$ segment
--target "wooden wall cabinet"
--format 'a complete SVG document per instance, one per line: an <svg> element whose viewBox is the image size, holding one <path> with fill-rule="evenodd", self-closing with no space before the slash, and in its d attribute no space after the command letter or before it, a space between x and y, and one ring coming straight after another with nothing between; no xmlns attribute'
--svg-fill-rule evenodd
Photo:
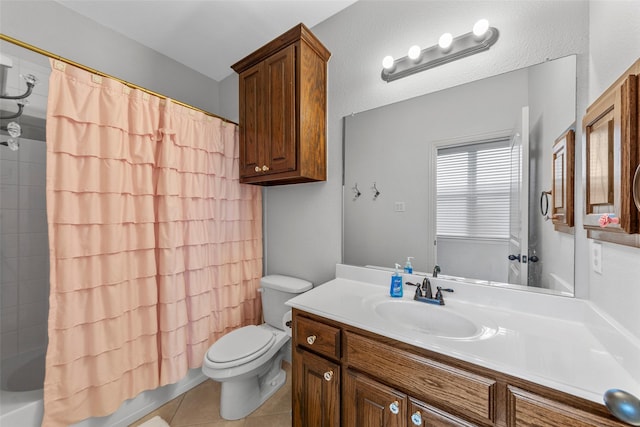
<svg viewBox="0 0 640 427"><path fill-rule="evenodd" d="M327 62L331 54L302 23L295 27L232 66L239 76L240 182L263 185L275 185L326 180L326 94Z"/></svg>
<svg viewBox="0 0 640 427"><path fill-rule="evenodd" d="M293 385L292 402L294 427L427 427L624 427L623 423L611 416L604 406L514 377L434 352L422 349L357 328L294 309L293 314Z"/></svg>
<svg viewBox="0 0 640 427"><path fill-rule="evenodd" d="M552 212L551 216L555 230L568 233L573 235L574 219L574 179L575 149L575 132L572 128L563 133L554 143L553 148L552 179L553 186L551 194L552 202Z"/></svg>
<svg viewBox="0 0 640 427"><path fill-rule="evenodd" d="M589 238L640 247L640 227L639 212L633 201L633 176L640 162L640 151L638 147L640 140L640 120L639 99L640 59L628 70L588 108L583 120L583 135L585 142L585 205L584 227L588 230ZM614 214L618 223L610 223L603 228L600 223L600 218L606 214Z"/></svg>

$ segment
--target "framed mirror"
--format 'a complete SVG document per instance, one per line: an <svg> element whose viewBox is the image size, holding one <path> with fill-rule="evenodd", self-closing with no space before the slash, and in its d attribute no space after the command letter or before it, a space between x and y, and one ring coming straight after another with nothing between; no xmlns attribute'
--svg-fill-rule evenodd
<svg viewBox="0 0 640 427"><path fill-rule="evenodd" d="M549 215L543 215L540 208L540 195L553 189L553 148L555 140L576 123L576 56L569 56L344 117L343 263L393 269L395 263L404 264L408 257L413 257L413 271L429 273L438 265L442 276L484 283L573 296L574 270L574 234L556 231Z"/></svg>

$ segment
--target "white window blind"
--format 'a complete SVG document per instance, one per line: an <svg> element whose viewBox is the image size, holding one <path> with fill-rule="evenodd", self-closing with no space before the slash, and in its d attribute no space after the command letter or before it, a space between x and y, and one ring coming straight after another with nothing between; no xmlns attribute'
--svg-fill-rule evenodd
<svg viewBox="0 0 640 427"><path fill-rule="evenodd" d="M508 239L509 232L510 158L510 150L509 139L495 140L439 149L437 157L437 236L442 237L451 237L485 239Z"/></svg>

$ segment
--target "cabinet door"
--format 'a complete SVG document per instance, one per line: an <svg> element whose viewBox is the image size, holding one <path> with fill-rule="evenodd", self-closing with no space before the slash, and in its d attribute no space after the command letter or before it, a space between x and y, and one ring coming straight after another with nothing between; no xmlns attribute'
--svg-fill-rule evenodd
<svg viewBox="0 0 640 427"><path fill-rule="evenodd" d="M444 411L438 409L415 400L411 399L410 405L408 426L433 427L475 427L476 425L461 419Z"/></svg>
<svg viewBox="0 0 640 427"><path fill-rule="evenodd" d="M264 141L266 150L264 167L266 166L265 174L271 174L292 171L296 169L296 126L295 119L296 115L295 82L295 44L290 46L275 54L265 61L265 93L267 130Z"/></svg>
<svg viewBox="0 0 640 427"><path fill-rule="evenodd" d="M240 144L239 151L240 177L253 176L262 174L264 151L262 140L264 137L264 128L263 87L264 64L260 63L242 73L239 78L239 84L240 108L239 113L241 126L240 131Z"/></svg>
<svg viewBox="0 0 640 427"><path fill-rule="evenodd" d="M589 231L588 237L636 246L640 245L640 240L628 235L639 231L638 211L632 201L632 186L633 174L639 162L638 155L638 122L640 121L638 107L638 76L630 75L611 88L592 105L588 109L583 121L584 134L586 142L586 191L585 195L586 207L584 225ZM615 215L615 221L601 228L600 218L604 215L610 216Z"/></svg>
<svg viewBox="0 0 640 427"><path fill-rule="evenodd" d="M296 348L293 357L293 400L294 404L293 411L293 427L340 427L340 365L300 349Z"/></svg>
<svg viewBox="0 0 640 427"><path fill-rule="evenodd" d="M343 398L343 404L345 412L346 425L354 427L399 427L407 425L407 396L391 388L376 382L364 376L348 371L345 380L345 388Z"/></svg>

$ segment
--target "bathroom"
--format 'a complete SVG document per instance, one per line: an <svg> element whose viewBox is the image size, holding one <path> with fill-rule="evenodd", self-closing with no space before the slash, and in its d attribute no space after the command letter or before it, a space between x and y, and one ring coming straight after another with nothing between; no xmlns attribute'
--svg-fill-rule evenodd
<svg viewBox="0 0 640 427"><path fill-rule="evenodd" d="M579 121L589 104L640 56L640 7L635 2L621 1L548 2L408 2L401 7L395 2L361 0L311 29L332 53L328 70L328 85L327 182L268 188L264 190L264 269L266 274L284 274L303 278L317 284L334 279L336 263L342 262L342 118L351 114L569 55L577 54L577 102L576 117ZM167 59L140 45L65 8L55 1L29 2L4 0L0 6L2 32L23 41L233 120L238 121L237 75L233 74L218 83ZM593 241L587 238L578 213L575 237L575 296L593 302L640 339L640 312L636 309L640 298L638 249L607 243L602 244L602 273L593 272L589 259ZM416 40L434 39L445 30L462 34L479 16L486 16L500 28L501 38L491 51L490 60L478 55L472 68L460 61L391 83L380 81L380 60L386 53L401 51ZM166 399L173 391L160 390L145 397L150 401ZM122 56L136 58L135 63L121 61ZM581 206L582 193L578 190L576 206ZM581 164L578 160L576 176L581 177ZM578 126L576 141L582 141ZM198 46L199 51L206 52L206 46ZM200 89L194 91L189 80Z"/></svg>

